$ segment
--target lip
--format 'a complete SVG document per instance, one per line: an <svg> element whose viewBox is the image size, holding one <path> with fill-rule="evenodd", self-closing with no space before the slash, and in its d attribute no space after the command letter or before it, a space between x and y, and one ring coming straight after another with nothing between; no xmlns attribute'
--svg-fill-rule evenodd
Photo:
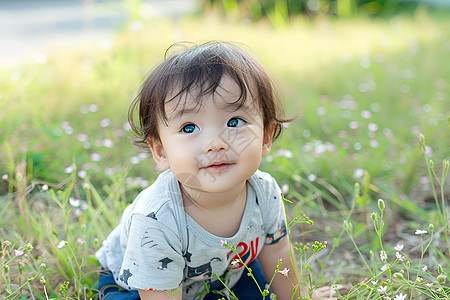
<svg viewBox="0 0 450 300"><path fill-rule="evenodd" d="M226 162L217 162L201 168L202 169L204 169L214 171L219 171L224 170L233 165L234 165L234 163Z"/></svg>

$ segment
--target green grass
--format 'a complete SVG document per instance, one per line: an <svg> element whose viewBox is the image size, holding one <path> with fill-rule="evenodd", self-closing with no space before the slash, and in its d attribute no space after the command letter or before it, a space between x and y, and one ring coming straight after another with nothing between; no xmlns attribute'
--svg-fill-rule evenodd
<svg viewBox="0 0 450 300"><path fill-rule="evenodd" d="M101 242L117 223L124 208L142 188L152 182L159 173L151 159L143 157L128 141L129 132L125 126L128 106L151 67L162 59L165 49L174 42L185 40L200 42L212 39L225 39L245 43L267 68L281 87L288 116L298 116L275 145L269 158L264 160L261 169L271 172L286 191L285 196L297 203L299 208L288 204L290 218L299 217L304 212L315 221L314 226L303 224L293 226L291 239L304 245L315 240L328 241L327 250L320 252L310 261L314 282L324 284L359 284L366 290L363 281L382 266L379 256L382 245L393 258L395 244L403 243L414 272L410 272L413 283L419 273L437 286L438 264L443 267L442 273L449 277L448 226L448 182L441 179L444 161L449 158L449 134L450 64L447 58L450 53L449 20L417 11L415 18L397 17L389 20L369 19L337 20L318 16L315 20L300 19L274 28L265 23L249 24L230 19L224 20L211 15L201 19L193 17L176 21L158 20L143 21L143 30L135 31L125 28L112 40L87 49L58 49L51 53L46 64L30 62L13 68L0 70L0 175L8 174L8 179L0 179L0 225L3 243L1 259L0 295L4 297L22 286L23 298L69 297L86 298L94 296L99 267L93 256ZM377 201L380 197L386 203L383 228L378 234L370 217L372 212L380 213ZM436 178L431 169L431 186L419 133L423 133L428 155L433 161ZM422 249L430 242L429 235L414 235L415 229L426 229L431 222L435 226L433 239L424 256ZM356 249L362 253L371 271L358 277L353 268L366 268ZM389 288L392 293L419 288L405 283ZM24 255L16 256L14 250L25 248L28 242L35 247L24 249ZM419 263L428 266L428 272L421 272ZM344 219L351 223L352 231L343 225ZM397 262L391 272L397 272L402 264ZM372 298L379 294L375 288L369 291ZM301 246L297 246L302 255L310 255ZM390 277L383 273L378 284ZM355 183L359 183L360 191L355 193ZM8 270L2 266L11 259ZM67 287L60 288L65 281L70 282ZM39 281L45 277L45 286Z"/></svg>

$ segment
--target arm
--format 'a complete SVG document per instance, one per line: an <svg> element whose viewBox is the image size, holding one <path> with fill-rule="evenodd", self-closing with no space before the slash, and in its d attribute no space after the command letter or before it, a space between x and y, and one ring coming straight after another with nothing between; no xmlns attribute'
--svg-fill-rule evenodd
<svg viewBox="0 0 450 300"><path fill-rule="evenodd" d="M182 298L181 285L179 288L171 291L155 291L139 290L139 294L142 300L182 300Z"/></svg>
<svg viewBox="0 0 450 300"><path fill-rule="evenodd" d="M275 274L275 276L271 286L272 291L277 295L277 299L283 300L292 299L292 292L295 285L299 282L295 275L294 269L297 266L293 266L289 254L290 247L288 238L286 238L275 244L269 245L265 245L258 257L265 275L268 281L272 278L278 263L279 258L283 260L280 270L286 268L290 270L287 277L281 274ZM296 297L300 296L298 290ZM292 258L295 264L295 257ZM293 255L292 250L291 253Z"/></svg>

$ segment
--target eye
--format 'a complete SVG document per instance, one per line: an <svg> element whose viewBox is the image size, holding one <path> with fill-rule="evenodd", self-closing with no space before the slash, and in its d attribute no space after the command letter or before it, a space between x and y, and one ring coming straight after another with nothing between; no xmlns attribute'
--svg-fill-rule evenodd
<svg viewBox="0 0 450 300"><path fill-rule="evenodd" d="M184 125L181 129L181 132L186 133L192 133L196 132L200 130L198 126L194 124L188 124Z"/></svg>
<svg viewBox="0 0 450 300"><path fill-rule="evenodd" d="M236 118L232 118L228 121L227 126L230 127L239 127L247 123L243 120L244 119L238 118L234 117Z"/></svg>

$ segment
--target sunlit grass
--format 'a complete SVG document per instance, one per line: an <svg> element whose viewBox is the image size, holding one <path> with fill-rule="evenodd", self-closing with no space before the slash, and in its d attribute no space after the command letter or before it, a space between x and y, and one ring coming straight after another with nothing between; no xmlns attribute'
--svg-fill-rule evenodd
<svg viewBox="0 0 450 300"><path fill-rule="evenodd" d="M330 250L315 262L317 281L338 283L354 283L360 281L352 273L355 265L362 265L342 228L342 222L350 216L354 223L353 236L364 253L379 252L380 242L373 229L370 213L377 210L377 198L386 200L384 220L390 248L401 239L414 258L419 240L413 230L435 223L437 235L432 254L426 257L429 266L441 264L448 276L449 260L445 253L445 221L436 203L446 205L445 197L434 201L419 134L424 133L427 156L432 159L436 173L440 174L444 160L449 158L448 107L450 95L450 64L446 59L450 53L449 21L418 12L415 18L396 17L391 20L366 19L338 20L322 17L311 20L300 19L274 28L263 22L256 24L221 19L212 14L204 19L190 18L173 21L160 19L135 21L125 28L113 39L77 49L57 49L43 60L0 71L0 207L2 241L9 240L13 244L2 248L2 263L30 241L35 249L25 251L11 266L10 272L0 279L1 296L20 286L27 277L44 274L46 291L52 295L93 295L98 267L92 257L99 244L118 221L123 209L141 189L151 183L158 173L152 161L141 154L128 142L127 110L143 79L153 65L163 59L164 52L171 43L185 40L199 42L215 39L231 40L243 43L260 59L280 85L288 116L298 116L275 145L272 153L263 163L262 168L272 173L281 185L287 198L296 201L301 209L317 222L313 227L306 225L292 233L294 240L305 242L313 238L307 233L328 240ZM45 295L43 285L36 279L22 289L29 294ZM448 183L444 180L442 189L436 188L437 196L448 194ZM348 267L339 265L342 256L353 258ZM361 184L361 194L355 197L354 182ZM65 280L70 282L68 290L58 291ZM44 271L38 266L42 263L46 264Z"/></svg>

